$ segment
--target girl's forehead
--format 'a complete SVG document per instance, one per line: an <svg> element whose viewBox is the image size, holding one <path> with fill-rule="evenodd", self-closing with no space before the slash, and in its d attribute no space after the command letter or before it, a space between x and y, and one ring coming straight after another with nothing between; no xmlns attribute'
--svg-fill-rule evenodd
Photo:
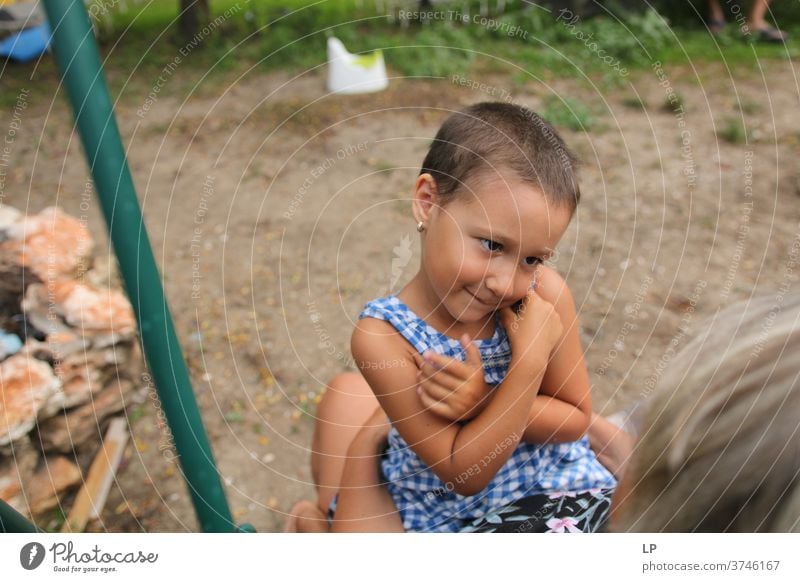
<svg viewBox="0 0 800 582"><path fill-rule="evenodd" d="M500 169L484 170L476 173L463 184L463 190L472 194L473 198L495 198L503 195L508 198L515 198L519 196L529 196L533 194L543 196L542 190L529 180L524 180L511 170Z"/></svg>
<svg viewBox="0 0 800 582"><path fill-rule="evenodd" d="M556 243L566 229L572 217L572 212L566 207L553 204L538 187L528 182L497 176L496 179L485 179L475 182L459 196L462 205L458 220L492 233L496 238L519 242L524 246L551 245Z"/></svg>
<svg viewBox="0 0 800 582"><path fill-rule="evenodd" d="M515 222L522 219L530 219L532 215L541 216L546 216L554 210L554 206L537 186L520 180L504 180L499 178L495 180L486 180L476 183L462 195L464 202L471 207L470 210L494 220L511 220Z"/></svg>

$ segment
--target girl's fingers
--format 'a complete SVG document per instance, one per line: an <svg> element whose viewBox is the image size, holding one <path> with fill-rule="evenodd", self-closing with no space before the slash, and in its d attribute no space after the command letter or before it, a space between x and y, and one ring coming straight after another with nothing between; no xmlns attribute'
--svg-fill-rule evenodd
<svg viewBox="0 0 800 582"><path fill-rule="evenodd" d="M432 382L426 382L421 387L421 394L424 394L438 402L443 400L452 394L453 390Z"/></svg>
<svg viewBox="0 0 800 582"><path fill-rule="evenodd" d="M420 396L421 402L426 409L440 416L447 418L451 417L451 411L449 407L443 403L430 397L423 393Z"/></svg>
<svg viewBox="0 0 800 582"><path fill-rule="evenodd" d="M440 372L432 376L424 376L419 377L419 385L424 388L428 386L435 386L448 392L455 392L461 385L463 382L452 377L446 376Z"/></svg>
<svg viewBox="0 0 800 582"><path fill-rule="evenodd" d="M466 354L466 361L471 364L476 365L482 365L482 362L479 350L475 344L471 340L467 334L461 336L461 343L465 350Z"/></svg>
<svg viewBox="0 0 800 582"><path fill-rule="evenodd" d="M419 395L421 404L426 408L430 409L440 404L440 400L432 397L423 390Z"/></svg>
<svg viewBox="0 0 800 582"><path fill-rule="evenodd" d="M450 368L444 369L440 369L434 366L430 362L425 362L419 373L421 379L434 381L448 388L454 388L460 385L464 380L460 377L454 374Z"/></svg>
<svg viewBox="0 0 800 582"><path fill-rule="evenodd" d="M467 377L467 372L464 368L464 363L460 360L454 358L450 358L429 350L423 354L426 363L441 371L447 372L458 377L464 378Z"/></svg>

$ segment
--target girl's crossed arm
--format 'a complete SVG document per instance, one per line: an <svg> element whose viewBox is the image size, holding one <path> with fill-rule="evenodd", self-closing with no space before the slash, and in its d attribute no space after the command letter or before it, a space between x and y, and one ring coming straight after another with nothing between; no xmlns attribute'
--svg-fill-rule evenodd
<svg viewBox="0 0 800 582"><path fill-rule="evenodd" d="M576 441L586 434L590 424L592 408L590 384L581 346L577 316L572 295L564 279L553 269L540 267L537 290L542 297L553 305L563 325L563 333L553 350L537 397L532 406L523 440L530 443L550 443Z"/></svg>
<svg viewBox="0 0 800 582"><path fill-rule="evenodd" d="M518 350L519 358L513 358L507 377L481 412L465 425L454 423L428 410L421 402L417 393L418 381L413 349L388 322L367 317L359 321L351 340L352 353L361 371L393 425L408 444L436 475L461 495L474 495L484 488L512 454L527 428L531 409L547 365L547 357L562 334L561 324L553 306L531 292L526 299L526 314L518 319L510 309L503 310L502 316L508 330L516 319L515 332L508 335L514 346L530 345L535 348L523 356L524 350Z"/></svg>
<svg viewBox="0 0 800 582"><path fill-rule="evenodd" d="M550 443L576 441L586 433L591 419L591 399L589 379L583 358L574 303L565 281L552 269L541 267L538 272L537 293L553 306L563 326L563 331L550 354L543 379L531 377L531 383L541 382L539 392L533 401L522 440L531 443ZM481 412L494 397L493 391L485 382L466 379L463 374L458 374L458 360L439 355L434 355L424 361L420 356L414 359L423 373L420 396L423 406L445 419L463 421L471 419ZM525 351L527 357L537 358L535 343L523 347L518 345L516 351ZM511 372L520 356L518 352L516 358L512 357Z"/></svg>

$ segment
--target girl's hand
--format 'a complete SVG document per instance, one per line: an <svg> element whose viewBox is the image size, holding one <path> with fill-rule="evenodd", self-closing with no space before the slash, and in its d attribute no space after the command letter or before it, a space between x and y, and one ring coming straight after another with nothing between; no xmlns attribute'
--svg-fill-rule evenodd
<svg viewBox="0 0 800 582"><path fill-rule="evenodd" d="M418 392L422 404L437 415L452 421L464 421L476 417L489 402L491 389L484 380L484 368L478 349L465 333L460 340L466 352L466 361L444 356L428 350L424 356L414 355L419 370L417 375L419 383Z"/></svg>
<svg viewBox="0 0 800 582"><path fill-rule="evenodd" d="M509 307L502 309L500 313L502 324L507 333L512 350L512 363L517 364L523 360L528 360L533 356L548 358L554 347L563 334L563 327L560 318L553 305L540 297L535 290L530 288L517 313Z"/></svg>

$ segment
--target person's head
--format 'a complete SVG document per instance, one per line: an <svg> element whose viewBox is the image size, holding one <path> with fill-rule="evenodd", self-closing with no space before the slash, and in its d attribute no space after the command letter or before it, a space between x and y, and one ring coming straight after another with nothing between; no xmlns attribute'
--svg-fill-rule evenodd
<svg viewBox="0 0 800 582"><path fill-rule="evenodd" d="M552 253L567 227L580 198L575 158L550 124L529 109L508 103L491 102L473 105L448 117L436 135L416 180L413 204L414 217L422 228L422 269L442 306L458 321L479 321L492 312L515 303L526 294L538 265Z"/></svg>
<svg viewBox="0 0 800 582"><path fill-rule="evenodd" d="M800 337L800 294L777 299L773 296L731 306L716 315L706 329L680 352L670 364L642 422L643 432L612 501L612 531L665 532L777 532L800 531Z"/></svg>

